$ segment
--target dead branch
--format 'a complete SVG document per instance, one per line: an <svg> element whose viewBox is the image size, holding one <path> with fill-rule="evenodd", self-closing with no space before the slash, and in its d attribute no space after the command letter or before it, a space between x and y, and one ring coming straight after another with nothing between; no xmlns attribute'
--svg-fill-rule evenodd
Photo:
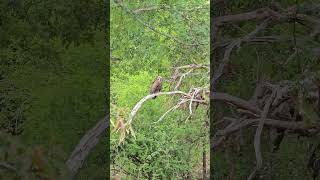
<svg viewBox="0 0 320 180"><path fill-rule="evenodd" d="M187 100L182 100L182 101L178 103L163 114L159 119L159 120L153 123L154 124L161 122L167 114L174 110L178 108L183 104L189 101Z"/></svg>
<svg viewBox="0 0 320 180"><path fill-rule="evenodd" d="M273 9L271 9L267 7L261 8L251 11L248 12L231 15L220 16L213 19L214 24L211 24L215 26L220 26L224 24L236 23L240 23L240 22L253 20L256 21L264 19L269 18L280 20L287 20L288 18L292 18L293 16L296 12L296 8L295 6L291 6L287 8L286 9L273 7ZM311 23L319 24L319 20L311 16L305 14L299 13L296 18L303 21L307 21Z"/></svg>
<svg viewBox="0 0 320 180"><path fill-rule="evenodd" d="M255 106L249 102L240 98L224 93L214 92L212 94L212 100L226 103L230 103L238 107L239 108L248 110L258 115L259 114L261 114L261 110L256 106Z"/></svg>
<svg viewBox="0 0 320 180"><path fill-rule="evenodd" d="M178 67L175 69L173 75L171 76L171 80L175 82L178 77L179 79L174 88L175 92L179 88L183 79L184 78L188 75L190 74L197 69L207 69L208 72L209 70L209 65L205 64L189 64L191 65L186 65ZM190 70L184 73L180 73L182 72L180 71L185 69L189 69Z"/></svg>
<svg viewBox="0 0 320 180"><path fill-rule="evenodd" d="M211 139L211 149L214 151L218 150L223 142L223 141L227 139L227 137L241 129L245 128L249 126L255 126L259 123L260 119L261 118L257 119L247 119L240 122L242 123L238 123L232 126L226 128L222 130L217 131L213 139ZM297 133L306 133L311 132L309 133L314 133L315 130L317 130L317 126L313 125L308 125L303 122L294 122L279 120L271 119L267 118L264 123L266 126L274 128L280 128L292 130L292 132Z"/></svg>
<svg viewBox="0 0 320 180"><path fill-rule="evenodd" d="M124 125L129 125L132 123L133 119L138 111L142 106L144 102L145 102L149 99L153 98L154 96L169 95L181 95L181 101L167 111L161 116L159 120L153 123L154 124L159 122L162 121L165 116L170 112L176 109L182 105L190 101L190 105L189 110L190 108L190 114L192 114L192 108L191 106L193 102L195 103L199 103L207 105L208 103L203 99L195 98L201 91L205 91L206 94L210 92L205 90L205 88L193 88L188 92L190 93L186 93L181 91L161 92L153 94L148 95L144 97L135 105L130 114L127 123ZM194 66L183 66L179 68L183 68L192 67ZM200 65L196 67L202 67L202 65Z"/></svg>
<svg viewBox="0 0 320 180"><path fill-rule="evenodd" d="M242 43L245 43L249 45L262 45L274 43L289 42L293 41L292 37L283 35L275 35L271 36L263 36L253 37L247 40L243 40ZM237 40L238 39L227 39L229 40L225 40L218 42L217 41L213 47L212 47L211 51L215 51L218 48L224 48L228 46L231 43ZM296 41L300 43L306 43L309 41L313 41L315 40L308 36L304 36L306 37L297 37Z"/></svg>
<svg viewBox="0 0 320 180"><path fill-rule="evenodd" d="M174 88L174 90L178 90L178 89L180 86L183 78L184 78L194 70L192 69L191 68L188 72L184 73L180 76L179 80Z"/></svg>
<svg viewBox="0 0 320 180"><path fill-rule="evenodd" d="M237 23L250 20L259 20L268 18L273 17L279 17L280 15L279 13L269 8L261 8L253 11L239 14L222 16L217 17L213 19L214 24L212 25L217 26L219 26L228 23Z"/></svg>
<svg viewBox="0 0 320 180"><path fill-rule="evenodd" d="M261 118L257 127L254 139L254 147L255 151L256 159L257 162L256 167L253 172L252 172L248 178L248 180L250 180L254 178L257 171L257 170L261 169L262 165L261 145L261 135L265 121L271 105L275 97L276 93L276 91L274 90L269 98L268 102L266 103L262 113L261 114Z"/></svg>
<svg viewBox="0 0 320 180"><path fill-rule="evenodd" d="M161 92L153 94L148 95L143 98L135 105L130 114L127 122L126 125L130 125L138 110L140 109L144 102L156 96L167 95L174 95L178 94L188 96L188 94L184 92L180 91L172 91L170 92Z"/></svg>
<svg viewBox="0 0 320 180"><path fill-rule="evenodd" d="M246 105L246 109L254 107L259 109L264 106L264 113L255 113L256 117L260 115L265 118L263 125L273 128L285 129L289 132L305 136L310 136L314 135L318 133L320 129L318 123L307 123L304 121L295 121L296 117L291 115L287 116L290 108L295 106L292 99L297 99L291 92L295 91L294 82L288 81L281 81L278 85L274 85L270 83L264 82L260 82L257 86L253 96L249 101L241 100L241 106ZM241 116L241 120L237 119L231 118L232 122L227 127L222 130L218 130L215 135L213 140L211 142L211 147L214 150L219 147L228 136L241 129L246 128L251 126L255 126L261 122L259 118L252 118L246 114L247 115ZM312 92L308 92L307 96L311 95L313 91L318 91L318 89L313 88L312 82L316 83L316 81L309 78L313 75L309 75L308 77L303 79L299 81L302 86L306 86L311 87ZM232 105L240 101L233 97L232 97ZM228 104L227 98L222 98L221 101ZM273 98L270 99L271 90L275 93ZM269 105L269 109L271 109L269 113L266 109ZM251 109L251 113L255 111L254 109ZM235 106L239 107L239 103ZM255 144L257 144L257 140L255 140ZM259 149L255 150L259 152Z"/></svg>
<svg viewBox="0 0 320 180"><path fill-rule="evenodd" d="M227 46L222 61L219 65L218 69L215 71L211 82L211 86L215 87L219 79L223 73L223 71L226 65L229 63L231 54L233 50L237 45L239 48L242 41L247 41L256 35L257 33L266 28L270 20L268 19L265 20L265 21L258 26L255 30L251 32L247 35L234 41Z"/></svg>
<svg viewBox="0 0 320 180"><path fill-rule="evenodd" d="M195 89L191 96L190 100L189 109L190 115L192 115L192 102L194 101L195 95L197 95L201 90L202 89L195 88Z"/></svg>
<svg viewBox="0 0 320 180"><path fill-rule="evenodd" d="M301 51L299 49L295 48L294 51L294 53L290 55L284 63L283 65L285 66L286 65L291 61L293 60L291 59L293 59L298 55L298 51Z"/></svg>
<svg viewBox="0 0 320 180"><path fill-rule="evenodd" d="M6 162L0 162L0 167L10 170L16 172L17 170L15 167Z"/></svg>
<svg viewBox="0 0 320 180"><path fill-rule="evenodd" d="M82 166L85 160L88 156L89 154L94 148L98 143L103 134L107 131L106 130L109 126L109 115L107 115L107 116L100 120L93 128L86 132L86 133L81 139L78 144L74 149L67 161L66 164L69 169L71 173L72 177L74 177Z"/></svg>

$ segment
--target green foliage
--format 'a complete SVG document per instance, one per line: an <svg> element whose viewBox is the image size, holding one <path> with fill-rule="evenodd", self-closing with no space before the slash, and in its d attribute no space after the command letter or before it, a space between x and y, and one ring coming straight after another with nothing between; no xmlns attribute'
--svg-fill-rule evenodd
<svg viewBox="0 0 320 180"><path fill-rule="evenodd" d="M139 2L125 1L120 5L111 2L111 120L115 127L118 122L125 123L131 110L138 101L148 94L151 86L157 74L168 80L176 67L196 63L202 63L209 64L209 4L202 0L186 1L162 1L156 0ZM207 140L208 130L204 126L204 122L207 118L206 113L206 108L200 106L187 121L189 109L178 109L168 114L161 122L153 124L180 99L170 96L159 96L155 99L146 101L138 111L131 124L136 136L126 135L124 142L119 145L119 139L124 136L115 132L111 134L111 175L127 179L175 179L196 178L202 172L198 168L202 162L202 142ZM208 77L194 76L184 78L181 89L188 92L191 87L195 87L209 85ZM127 11L136 11L148 7L156 7L156 10L148 10L133 14ZM171 91L169 82L164 81L162 91ZM208 142L204 147L208 153ZM190 46L190 45L200 43L204 45Z"/></svg>
<svg viewBox="0 0 320 180"><path fill-rule="evenodd" d="M5 0L0 2L0 118L0 126L1 130L20 136L24 143L31 146L41 144L44 149L50 149L55 146L60 146L69 155L82 136L105 114L106 105L105 88L107 71L106 62L105 35L105 2L100 0L84 1L35 1ZM85 171L80 171L79 178L83 177L87 179L106 177L105 171L108 162L95 157L105 152L106 140L89 158ZM93 170L97 171L95 175L88 173ZM62 160L65 161L67 157Z"/></svg>

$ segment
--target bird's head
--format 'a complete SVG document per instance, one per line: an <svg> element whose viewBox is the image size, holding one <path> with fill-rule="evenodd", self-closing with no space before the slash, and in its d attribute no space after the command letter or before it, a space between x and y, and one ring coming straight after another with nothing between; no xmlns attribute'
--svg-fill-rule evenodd
<svg viewBox="0 0 320 180"><path fill-rule="evenodd" d="M163 79L161 76L158 76L157 79L157 81L161 82Z"/></svg>

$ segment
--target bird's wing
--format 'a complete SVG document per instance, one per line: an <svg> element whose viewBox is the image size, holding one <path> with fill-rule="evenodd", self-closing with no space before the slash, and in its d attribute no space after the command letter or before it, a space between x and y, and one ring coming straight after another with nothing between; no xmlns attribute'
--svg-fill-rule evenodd
<svg viewBox="0 0 320 180"><path fill-rule="evenodd" d="M154 81L152 85L150 90L150 94L153 94L155 91L157 84L157 79L155 80Z"/></svg>
<svg viewBox="0 0 320 180"><path fill-rule="evenodd" d="M162 83L157 81L155 85L153 90L154 92L155 93L160 92L162 87Z"/></svg>
<svg viewBox="0 0 320 180"><path fill-rule="evenodd" d="M162 83L160 83L162 82L158 83L158 89L157 87L158 91L159 92L160 92L162 88Z"/></svg>

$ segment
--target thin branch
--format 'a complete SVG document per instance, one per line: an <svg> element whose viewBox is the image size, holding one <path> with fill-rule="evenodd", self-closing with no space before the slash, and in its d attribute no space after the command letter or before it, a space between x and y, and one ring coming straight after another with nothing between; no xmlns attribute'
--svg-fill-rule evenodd
<svg viewBox="0 0 320 180"><path fill-rule="evenodd" d="M229 127L219 131L219 133L215 135L213 139L211 141L211 145L212 151L216 151L221 145L226 138L230 135L238 131L243 128L250 126L253 126L258 124L260 120L260 118L258 119L247 119L243 121L239 124L237 124L234 126ZM292 122L288 121L278 120L267 118L263 124L269 127L286 129L293 130L295 134L296 133L303 133L308 132L312 133L317 127L314 125L307 125L306 123L302 122Z"/></svg>
<svg viewBox="0 0 320 180"><path fill-rule="evenodd" d="M17 169L13 166L5 162L0 162L0 167L13 171L17 171Z"/></svg>
<svg viewBox="0 0 320 180"><path fill-rule="evenodd" d="M280 42L292 41L292 38L288 36L276 35L274 36L266 36L252 37L252 38L247 40L243 40L242 43L246 43L256 45L261 45L273 43ZM236 39L230 39L219 42L218 42L213 46L212 51L216 50L216 49L221 47L222 48L227 46L232 42L238 40ZM308 41L313 41L315 40L311 38L308 36L304 36L306 37L296 38L297 42L301 43L310 42Z"/></svg>
<svg viewBox="0 0 320 180"><path fill-rule="evenodd" d="M188 101L190 100L184 100L180 102L171 108L162 115L159 119L159 120L153 123L154 124L161 122L167 114L181 106L181 104L183 104L187 102Z"/></svg>
<svg viewBox="0 0 320 180"><path fill-rule="evenodd" d="M224 56L221 63L220 63L218 68L214 74L211 82L211 86L215 87L220 77L222 76L225 66L229 63L231 54L233 50L237 45L239 48L242 41L247 41L257 34L257 33L266 28L270 20L271 19L266 19L265 21L258 26L255 30L251 32L247 35L234 41L227 46L225 51Z"/></svg>
<svg viewBox="0 0 320 180"><path fill-rule="evenodd" d="M180 76L179 80L176 85L174 89L174 90L178 90L179 86L181 85L182 79L193 71L193 69L190 69L188 72L184 73Z"/></svg>
<svg viewBox="0 0 320 180"><path fill-rule="evenodd" d="M261 170L262 164L261 145L261 135L265 121L271 105L275 97L276 93L276 91L274 90L269 98L268 102L265 105L262 113L261 114L261 118L257 127L254 139L254 145L256 160L257 162L256 167L253 171L248 178L248 180L250 180L254 178L256 173L260 168Z"/></svg>
<svg viewBox="0 0 320 180"><path fill-rule="evenodd" d="M193 92L191 97L190 100L189 108L190 116L192 115L192 103L194 99L195 95L199 93L199 89L195 89L195 91Z"/></svg>
<svg viewBox="0 0 320 180"><path fill-rule="evenodd" d="M237 97L224 93L213 92L211 97L213 100L222 102L226 103L230 103L238 107L239 108L245 109L250 111L258 115L261 114L262 111L256 106L247 101Z"/></svg>
<svg viewBox="0 0 320 180"><path fill-rule="evenodd" d="M203 68L208 70L209 72L209 65L205 64L192 64L188 65L182 66L176 68L172 76L171 77L171 78L174 82L179 76L180 70L185 69L191 69L185 73L184 73L181 75L180 76L178 83L177 81L175 88L174 86L174 90L178 90L178 89L181 84L182 80L186 76L190 74L196 69L201 69Z"/></svg>
<svg viewBox="0 0 320 180"><path fill-rule="evenodd" d="M283 65L286 65L293 59L298 55L298 51L299 51L297 47L294 48L294 53L290 55L286 61L285 61Z"/></svg>
<svg viewBox="0 0 320 180"><path fill-rule="evenodd" d="M156 96L167 95L175 95L177 94L184 95L188 96L188 94L184 92L180 91L173 91L169 92L161 92L153 94L148 95L143 98L135 105L130 114L127 122L126 125L130 125L137 112L141 107L143 103L149 99L150 99Z"/></svg>
<svg viewBox="0 0 320 180"><path fill-rule="evenodd" d="M259 20L268 18L273 17L280 17L280 14L277 12L269 8L262 8L252 11L248 12L239 14L231 15L220 16L213 19L214 25L221 25L227 23L237 23L250 20Z"/></svg>

